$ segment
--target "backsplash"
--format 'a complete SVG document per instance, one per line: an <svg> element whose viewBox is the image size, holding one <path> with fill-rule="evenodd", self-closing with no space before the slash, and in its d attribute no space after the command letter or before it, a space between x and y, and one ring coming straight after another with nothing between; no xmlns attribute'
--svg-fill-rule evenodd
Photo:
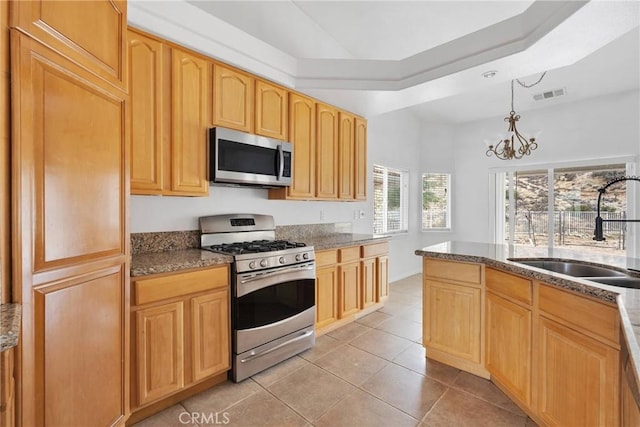
<svg viewBox="0 0 640 427"><path fill-rule="evenodd" d="M313 224L293 225L276 226L275 238L278 240L286 240L304 242L305 238L325 236L336 234L352 234L352 223L345 222L343 223Z"/></svg>
<svg viewBox="0 0 640 427"><path fill-rule="evenodd" d="M131 251L132 255L147 253L161 252L187 249L200 247L200 230L191 230L189 231L149 232L131 234ZM302 242L311 237L328 236L336 234L352 234L352 223L330 223L328 224L316 224L294 225L276 226L275 236L277 240L286 240Z"/></svg>
<svg viewBox="0 0 640 427"><path fill-rule="evenodd" d="M134 255L143 253L160 252L196 248L200 248L200 234L199 230L194 230L190 231L153 232L137 233L131 233L131 254Z"/></svg>

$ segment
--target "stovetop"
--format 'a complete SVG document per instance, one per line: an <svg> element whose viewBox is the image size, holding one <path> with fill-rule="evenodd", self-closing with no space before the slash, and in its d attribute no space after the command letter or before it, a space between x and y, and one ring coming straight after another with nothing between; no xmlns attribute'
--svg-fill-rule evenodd
<svg viewBox="0 0 640 427"><path fill-rule="evenodd" d="M243 242L226 243L204 247L204 249L210 250L216 252L232 255L238 255L256 253L278 251L295 248L306 247L306 243L292 242L284 240L254 240L256 241Z"/></svg>

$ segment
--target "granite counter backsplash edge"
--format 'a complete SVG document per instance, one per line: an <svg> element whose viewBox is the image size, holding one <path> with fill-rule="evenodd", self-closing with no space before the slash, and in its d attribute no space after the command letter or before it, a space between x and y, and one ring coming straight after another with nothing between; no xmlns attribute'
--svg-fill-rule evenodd
<svg viewBox="0 0 640 427"><path fill-rule="evenodd" d="M21 306L18 304L0 304L0 352L7 350L13 347L17 346L21 321Z"/></svg>

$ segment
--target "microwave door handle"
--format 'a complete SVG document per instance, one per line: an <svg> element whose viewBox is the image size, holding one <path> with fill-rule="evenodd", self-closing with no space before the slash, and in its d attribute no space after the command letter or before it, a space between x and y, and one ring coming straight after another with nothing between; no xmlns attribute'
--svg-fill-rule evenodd
<svg viewBox="0 0 640 427"><path fill-rule="evenodd" d="M279 182L282 178L284 170L284 155L283 151L282 146L280 143L277 147L277 160L276 167L278 171L277 174L277 179Z"/></svg>

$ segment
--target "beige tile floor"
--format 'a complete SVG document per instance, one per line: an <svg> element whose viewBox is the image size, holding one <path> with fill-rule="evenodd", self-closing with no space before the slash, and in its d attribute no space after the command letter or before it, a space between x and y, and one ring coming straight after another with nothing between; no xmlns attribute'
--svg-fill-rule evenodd
<svg viewBox="0 0 640 427"><path fill-rule="evenodd" d="M420 274L390 284L390 299L383 308L356 321L318 338L315 347L237 384L229 382L218 385L138 423L136 427L161 426L200 426L217 425L240 426L350 426L447 426L491 427L536 425L491 382L425 358L425 351L421 345L422 291Z"/></svg>

